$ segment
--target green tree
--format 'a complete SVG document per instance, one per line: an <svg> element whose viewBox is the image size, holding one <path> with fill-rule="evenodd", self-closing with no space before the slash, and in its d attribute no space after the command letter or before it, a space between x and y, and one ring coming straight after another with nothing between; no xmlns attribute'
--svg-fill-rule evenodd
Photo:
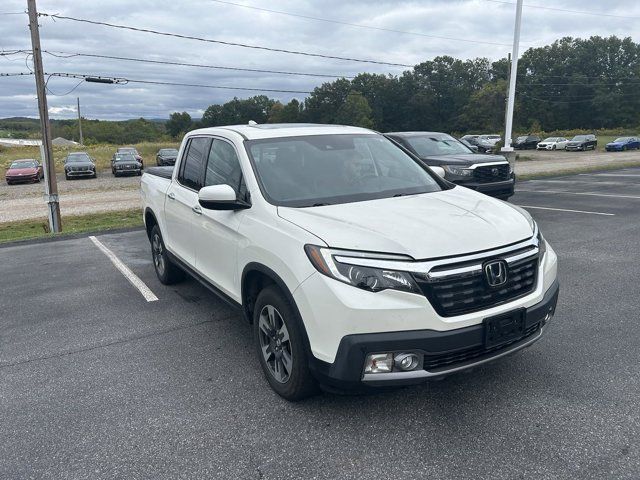
<svg viewBox="0 0 640 480"><path fill-rule="evenodd" d="M367 100L363 95L356 91L353 91L348 94L344 103L339 109L335 118L337 124L349 125L369 128L373 128L372 110Z"/></svg>
<svg viewBox="0 0 640 480"><path fill-rule="evenodd" d="M186 112L178 113L180 112L175 112L170 115L169 121L166 122L165 127L168 133L174 138L186 132L191 128L192 124L192 120L190 115Z"/></svg>

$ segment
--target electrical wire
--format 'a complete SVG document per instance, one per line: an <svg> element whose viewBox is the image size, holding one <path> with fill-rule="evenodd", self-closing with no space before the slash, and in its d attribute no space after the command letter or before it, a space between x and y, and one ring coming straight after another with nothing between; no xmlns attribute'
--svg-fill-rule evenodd
<svg viewBox="0 0 640 480"><path fill-rule="evenodd" d="M53 73L45 73L45 75L58 77L83 79L85 81L92 81L86 79L112 80L107 83L124 84L135 83L142 84L176 86L181 86L201 88L207 88L258 92L286 93L301 94L309 94L313 92L307 91L280 89L256 88L233 86L210 85L163 81L124 78L120 77L97 76L88 74L67 73L61 72L55 72Z"/></svg>
<svg viewBox="0 0 640 480"><path fill-rule="evenodd" d="M561 8L555 7L550 7L535 5L523 4L523 7L534 9L545 10L567 13L587 15L601 17L608 17L622 19L636 20L640 20L640 16L629 16L625 15L611 14L600 12L594 12L575 10ZM492 3L508 5L516 5L516 3L503 0L484 0L484 1Z"/></svg>
<svg viewBox="0 0 640 480"><path fill-rule="evenodd" d="M113 28L128 30L158 35L224 45L281 53L312 57L347 61L383 65L403 67L412 67L412 65L406 64L380 61L376 60L345 57L284 49L219 40L160 31L117 24L55 14L39 13L39 16L47 17L58 20L66 20L88 24L105 26Z"/></svg>
<svg viewBox="0 0 640 480"><path fill-rule="evenodd" d="M265 12L293 17L305 19L354 27L379 31L411 35L439 39L462 42L477 44L484 44L498 46L511 46L513 44L482 41L476 40L452 37L427 34L419 32L398 30L363 24L354 23L332 19L292 13L288 12L241 4L231 2L222 0L211 0L212 2Z"/></svg>
<svg viewBox="0 0 640 480"><path fill-rule="evenodd" d="M181 62L164 60L156 60L128 57L96 54L82 53L76 53L60 51L53 51L43 50L43 52L52 56L60 58L70 58L77 57L96 58L118 60L154 64L194 67L212 69L218 69L234 71L241 71L259 73L264 73L297 76L319 77L330 78L343 78L352 79L355 77L335 74L327 74L270 70L235 67L222 66Z"/></svg>
<svg viewBox="0 0 640 480"><path fill-rule="evenodd" d="M24 76L28 76L33 75L33 72L18 72L14 73L0 73L0 77L11 77Z"/></svg>

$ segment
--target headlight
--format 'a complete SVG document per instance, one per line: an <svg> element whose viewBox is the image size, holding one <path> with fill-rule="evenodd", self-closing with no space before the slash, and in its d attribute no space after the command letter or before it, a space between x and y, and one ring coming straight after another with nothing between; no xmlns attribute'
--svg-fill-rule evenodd
<svg viewBox="0 0 640 480"><path fill-rule="evenodd" d="M469 177L473 176L473 170L471 169L450 165L444 165L442 166L445 170L445 171L449 173L454 176L463 177Z"/></svg>
<svg viewBox="0 0 640 480"><path fill-rule="evenodd" d="M367 291L376 292L387 289L397 290L415 293L421 292L410 273L399 271L363 266L340 262L335 259L336 252L329 249L313 245L305 245L305 251L310 261L319 272L329 277ZM350 254L342 252L342 257Z"/></svg>

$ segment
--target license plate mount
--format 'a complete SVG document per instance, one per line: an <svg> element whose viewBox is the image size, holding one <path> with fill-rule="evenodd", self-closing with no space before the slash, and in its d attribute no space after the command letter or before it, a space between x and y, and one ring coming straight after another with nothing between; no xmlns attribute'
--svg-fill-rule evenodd
<svg viewBox="0 0 640 480"><path fill-rule="evenodd" d="M526 316L525 309L519 309L505 314L487 318L483 320L484 328L484 340L485 348L489 348L509 342L524 336L526 327Z"/></svg>

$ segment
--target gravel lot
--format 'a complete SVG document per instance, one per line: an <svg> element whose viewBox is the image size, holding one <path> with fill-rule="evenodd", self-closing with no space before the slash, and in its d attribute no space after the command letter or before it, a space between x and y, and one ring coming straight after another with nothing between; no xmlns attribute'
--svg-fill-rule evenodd
<svg viewBox="0 0 640 480"><path fill-rule="evenodd" d="M524 352L438 382L366 396L339 396L326 394L292 405L271 392L260 371L247 323L193 280L169 287L159 284L152 268L148 242L143 231L99 237L160 299L148 304L88 238L0 247L0 313L0 478L144 479L177 478L264 479L515 479L636 479L640 470L640 337L638 331L640 261L637 254L640 223L640 168L619 171L521 182L512 203L527 207L558 254L561 291L556 315L542 339Z"/></svg>
<svg viewBox="0 0 640 480"><path fill-rule="evenodd" d="M62 215L77 215L137 208L141 206L139 191L140 177L126 177L114 178L109 171L100 172L97 179L81 179L70 181L65 180L63 175L58 177L61 206ZM630 162L640 165L640 151L635 151L610 153L604 152L524 151L519 154L528 159L517 162L516 173L520 175L532 175L549 174L555 172L559 173L576 169L613 168L617 165L629 166ZM43 201L44 183L8 186L3 181L0 185L0 222L45 218L47 214L46 207Z"/></svg>

